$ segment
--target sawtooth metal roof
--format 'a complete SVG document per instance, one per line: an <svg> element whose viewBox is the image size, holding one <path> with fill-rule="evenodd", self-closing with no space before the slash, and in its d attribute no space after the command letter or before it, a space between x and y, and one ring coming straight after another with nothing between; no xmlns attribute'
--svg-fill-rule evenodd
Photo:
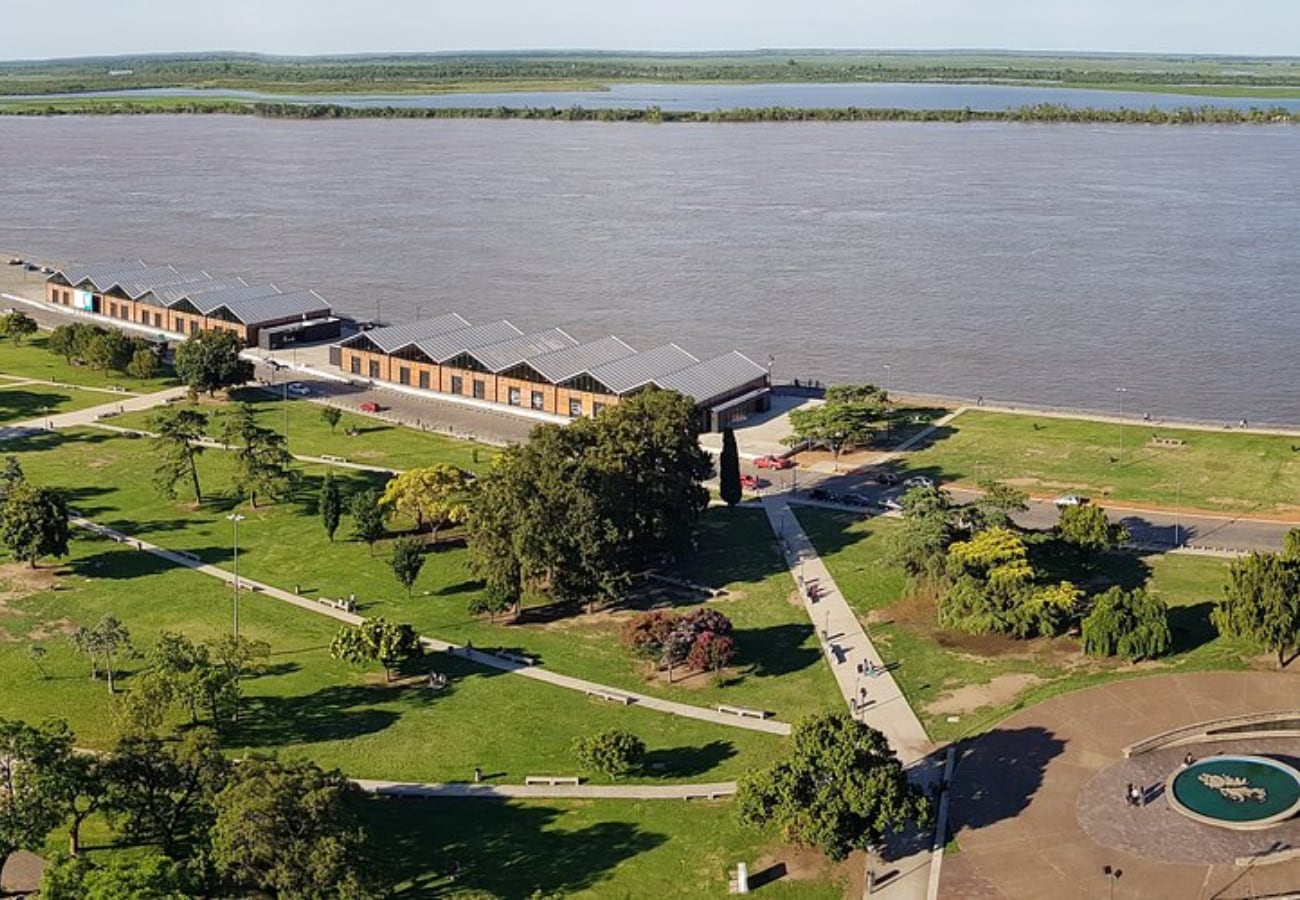
<svg viewBox="0 0 1300 900"><path fill-rule="evenodd" d="M242 285L188 295L174 302L186 301L201 313L207 315L221 307L250 300L281 295L280 291L272 285Z"/></svg>
<svg viewBox="0 0 1300 900"><path fill-rule="evenodd" d="M215 291L249 286L241 277L228 279L213 278L206 281L166 286L154 286L148 293L157 301L157 305L170 306L183 299L188 299ZM147 294L139 299L147 299Z"/></svg>
<svg viewBox="0 0 1300 900"><path fill-rule="evenodd" d="M657 379L671 372L677 371L697 363L698 359L675 344L668 344L622 358L590 369L588 374L616 394L622 394L649 383L658 383Z"/></svg>
<svg viewBox="0 0 1300 900"><path fill-rule="evenodd" d="M134 261L103 263L73 266L58 270L49 277L52 279L58 277L75 287L89 280L93 287L101 293L111 287L116 278L129 272L145 270L150 267L141 260Z"/></svg>
<svg viewBox="0 0 1300 900"><path fill-rule="evenodd" d="M589 371L595 367L636 354L635 349L613 335L601 339L528 359L527 363L541 375L555 384Z"/></svg>
<svg viewBox="0 0 1300 900"><path fill-rule="evenodd" d="M765 376L767 370L737 351L730 352L654 378L655 383L663 388L680 392L701 404L727 393L746 383Z"/></svg>
<svg viewBox="0 0 1300 900"><path fill-rule="evenodd" d="M230 301L222 305L228 312L246 326L291 316L313 317L331 312L329 304L313 290L303 290L294 292L281 293L235 301Z"/></svg>
<svg viewBox="0 0 1300 900"><path fill-rule="evenodd" d="M129 272L117 278L110 290L116 289L131 299L136 300L148 293L154 288L195 283L212 280L212 276L202 271L182 272L171 265L154 269L148 269L137 272Z"/></svg>
<svg viewBox="0 0 1300 900"><path fill-rule="evenodd" d="M390 354L425 339L469 327L471 323L457 313L449 313L432 318L401 324L370 329L353 336L342 342L342 346L349 346L360 342L362 338L370 341L384 352Z"/></svg>
<svg viewBox="0 0 1300 900"><path fill-rule="evenodd" d="M509 339L502 342L476 348L471 351L471 355L489 371L495 373L527 361L532 357L543 355L576 347L578 342L558 327L546 330Z"/></svg>
<svg viewBox="0 0 1300 900"><path fill-rule="evenodd" d="M507 321L500 321L471 326L431 337L416 342L416 346L432 360L436 363L441 364L461 353L503 342L522 335L520 330Z"/></svg>

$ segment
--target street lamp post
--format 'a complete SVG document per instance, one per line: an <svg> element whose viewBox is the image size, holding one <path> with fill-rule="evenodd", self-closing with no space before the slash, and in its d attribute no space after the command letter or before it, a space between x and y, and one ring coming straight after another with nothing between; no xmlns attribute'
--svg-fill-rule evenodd
<svg viewBox="0 0 1300 900"><path fill-rule="evenodd" d="M1116 392L1118 397L1119 407L1120 430L1119 447L1119 460L1122 464L1122 460L1124 453L1124 429L1125 425L1124 416L1124 397L1128 390L1126 387L1117 387Z"/></svg>
<svg viewBox="0 0 1300 900"><path fill-rule="evenodd" d="M1180 524L1181 515L1180 511L1181 505L1181 480L1179 479L1176 483L1175 527L1174 536L1174 548L1179 547L1181 543Z"/></svg>
<svg viewBox="0 0 1300 900"><path fill-rule="evenodd" d="M240 586L238 564L238 524L246 518L241 514L233 513L226 516L227 520L231 521L233 526L233 547L234 597L233 633L236 640L239 635L239 594Z"/></svg>
<svg viewBox="0 0 1300 900"><path fill-rule="evenodd" d="M284 432L286 447L288 442L289 422L288 389L289 382L286 380L283 384L284 423Z"/></svg>

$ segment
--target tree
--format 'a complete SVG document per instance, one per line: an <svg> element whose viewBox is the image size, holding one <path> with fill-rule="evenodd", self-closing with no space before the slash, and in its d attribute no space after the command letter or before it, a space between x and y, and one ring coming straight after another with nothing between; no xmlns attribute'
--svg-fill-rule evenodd
<svg viewBox="0 0 1300 900"><path fill-rule="evenodd" d="M384 670L386 681L392 681L392 671L407 660L414 658L422 653L422 647L417 634L409 624L394 624L381 617L367 619L356 625L345 625L340 628L330 646L331 657L356 664L378 662Z"/></svg>
<svg viewBox="0 0 1300 900"><path fill-rule="evenodd" d="M1300 528L1291 528L1285 533L1283 541L1282 558L1289 563L1300 563Z"/></svg>
<svg viewBox="0 0 1300 900"><path fill-rule="evenodd" d="M1288 663L1287 652L1300 648L1300 564L1286 561L1280 555L1257 552L1233 561L1229 569L1229 580L1224 589L1225 596L1211 613L1211 620L1221 634L1248 640L1277 655L1277 668L1283 668Z"/></svg>
<svg viewBox="0 0 1300 900"><path fill-rule="evenodd" d="M109 693L115 693L115 661L119 655L130 652L132 648L129 630L115 616L106 615L92 628L80 627L73 632L69 638L74 650L89 657L92 665L91 679L97 681L101 663L106 674Z"/></svg>
<svg viewBox="0 0 1300 900"><path fill-rule="evenodd" d="M288 493L297 478L292 468L293 458L287 448L287 439L276 431L258 425L251 405L241 402L233 415L227 418L223 431L223 442L237 446L235 453L234 488L239 493L247 493L251 507L256 508L259 493L278 498Z"/></svg>
<svg viewBox="0 0 1300 900"><path fill-rule="evenodd" d="M734 431L727 427L723 432L722 449L719 462L719 473L720 493L724 502L733 507L741 501L743 494L740 479L739 453Z"/></svg>
<svg viewBox="0 0 1300 900"><path fill-rule="evenodd" d="M105 772L106 758L78 751L73 746L73 736L64 726L50 734L46 750L50 757L46 767L46 776L51 796L60 807L67 823L70 855L77 858L80 852L80 832L85 820L102 808L107 802L109 783Z"/></svg>
<svg viewBox="0 0 1300 900"><path fill-rule="evenodd" d="M42 849L47 834L62 821L63 813L48 775L49 764L66 729L53 722L35 727L19 721L0 718L0 872L11 854L20 849L35 851Z"/></svg>
<svg viewBox="0 0 1300 900"><path fill-rule="evenodd" d="M94 369L104 371L110 370L124 371L131 361L135 349L129 339L121 332L115 329L102 330L89 339L82 354L87 365Z"/></svg>
<svg viewBox="0 0 1300 900"><path fill-rule="evenodd" d="M965 574L972 574L989 582L1007 589L1013 589L1033 580L1034 572L1028 561L1026 544L1020 536L1003 527L993 527L977 533L969 541L957 542L950 545L947 552L947 563L950 574L955 578Z"/></svg>
<svg viewBox="0 0 1300 900"><path fill-rule="evenodd" d="M421 542L414 538L404 536L396 540L393 545L390 566L396 578L407 590L409 599L415 583L424 564L423 548Z"/></svg>
<svg viewBox="0 0 1300 900"><path fill-rule="evenodd" d="M331 433L333 433L342 416L342 412L339 408L327 405L322 407L321 412L321 418L329 425Z"/></svg>
<svg viewBox="0 0 1300 900"><path fill-rule="evenodd" d="M1022 490L1000 482L991 480L979 481L979 486L984 493L970 505L964 508L963 512L974 530L993 527L1009 528L1013 525L1012 518L1013 514L1028 511L1028 495Z"/></svg>
<svg viewBox="0 0 1300 900"><path fill-rule="evenodd" d="M819 405L792 410L789 416L792 433L787 442L792 444L807 443L819 444L828 447L837 460L845 446L863 446L870 442L886 413L887 396L883 390L871 385L839 385L828 388L824 402Z"/></svg>
<svg viewBox="0 0 1300 900"><path fill-rule="evenodd" d="M76 357L80 338L80 333L83 328L92 326L85 326L79 323L57 326L47 338L46 346L50 351L63 356L70 365Z"/></svg>
<svg viewBox="0 0 1300 900"><path fill-rule="evenodd" d="M1061 507L1058 530L1063 540L1085 551L1097 553L1114 548L1128 540L1129 536L1127 528L1120 523L1110 524L1103 508L1089 504Z"/></svg>
<svg viewBox="0 0 1300 900"><path fill-rule="evenodd" d="M322 481L320 496L318 502L318 507L322 522L331 544L333 540L341 519L342 505L341 493L332 472L327 470Z"/></svg>
<svg viewBox="0 0 1300 900"><path fill-rule="evenodd" d="M582 767L604 773L614 780L633 771L644 757L646 748L644 742L634 734L620 729L607 729L596 734L574 740L573 751Z"/></svg>
<svg viewBox="0 0 1300 900"><path fill-rule="evenodd" d="M39 896L44 900L182 900L199 895L199 886L193 884L184 866L154 851L124 856L115 853L100 865L83 858L57 855L44 869Z"/></svg>
<svg viewBox="0 0 1300 900"><path fill-rule="evenodd" d="M1121 656L1133 662L1143 659L1151 659L1168 652L1173 643L1165 602L1138 589L1129 593L1118 587L1113 587L1096 598L1092 611L1082 622L1083 649L1086 653L1098 656Z"/></svg>
<svg viewBox="0 0 1300 900"><path fill-rule="evenodd" d="M59 557L67 556L69 535L68 510L62 494L55 489L38 487L26 481L20 481L8 487L3 505L0 509L0 540L16 560L27 562L34 569L40 558L51 555Z"/></svg>
<svg viewBox="0 0 1300 900"><path fill-rule="evenodd" d="M21 345L26 338L38 331L38 325L33 318L20 311L14 311L0 316L0 337L7 337L13 340L15 345Z"/></svg>
<svg viewBox="0 0 1300 900"><path fill-rule="evenodd" d="M152 735L128 735L121 739L106 764L109 787L108 809L121 819L127 836L137 841L158 843L166 855L175 858L184 847L207 834L213 818L212 800L228 781L231 765L220 751L215 733L205 728L194 728L166 740Z"/></svg>
<svg viewBox="0 0 1300 900"><path fill-rule="evenodd" d="M238 765L229 784L215 798L216 816L212 831L212 857L219 871L242 887L268 892L275 897L308 900L327 897L354 898L370 895L368 880L370 841L357 812L360 791L339 771L323 771L310 761L289 762L253 757Z"/></svg>
<svg viewBox="0 0 1300 900"><path fill-rule="evenodd" d="M952 507L950 495L939 487L918 487L908 490L902 497L902 526L889 538L889 553L892 561L903 568L910 577L937 579L943 575L946 565L946 550L954 535Z"/></svg>
<svg viewBox="0 0 1300 900"><path fill-rule="evenodd" d="M27 656L37 668L40 673L43 680L48 680L49 677L42 663L47 654L46 648L42 644L36 643L28 644L27 651Z"/></svg>
<svg viewBox="0 0 1300 900"><path fill-rule="evenodd" d="M351 535L352 539L363 541L373 550L374 545L385 533L383 513L378 492L371 488L352 495L349 505L349 511L353 520Z"/></svg>
<svg viewBox="0 0 1300 900"><path fill-rule="evenodd" d="M503 613L512 608L515 601L507 595L491 587L486 587L472 596L468 602L467 609L470 615L481 615L486 613L489 617L490 622L494 624L496 615Z"/></svg>
<svg viewBox="0 0 1300 900"><path fill-rule="evenodd" d="M792 733L792 749L788 756L767 771L752 771L742 776L737 789L736 808L740 823L754 827L778 826L787 840L821 849L833 860L839 861L855 849L866 849L913 821L921 825L929 818L929 804L920 788L909 783L900 763L881 733L843 713L820 713L797 722Z"/></svg>
<svg viewBox="0 0 1300 900"><path fill-rule="evenodd" d="M239 354L243 348L241 339L232 332L215 329L193 332L175 351L175 370L180 380L197 392L205 391L211 396L218 390L240 385L250 380L254 373L253 363L242 359Z"/></svg>
<svg viewBox="0 0 1300 900"><path fill-rule="evenodd" d="M176 483L186 477L190 479L197 503L203 502L197 467L197 458L205 451L202 442L208 422L208 415L198 410L174 405L165 407L152 418L151 425L157 435L153 440L153 447L162 459L154 475L158 486L169 499L176 499Z"/></svg>
<svg viewBox="0 0 1300 900"><path fill-rule="evenodd" d="M467 511L465 500L470 481L468 474L454 465L438 463L429 466L407 470L388 481L379 502L381 507L406 516L415 521L417 530L421 530L428 524L436 541L437 529L444 524L452 524L464 521Z"/></svg>
<svg viewBox="0 0 1300 900"><path fill-rule="evenodd" d="M0 518L3 514L3 503L7 498L10 490L16 485L24 480L24 474L19 459L12 455L6 455L0 468Z"/></svg>
<svg viewBox="0 0 1300 900"><path fill-rule="evenodd" d="M716 672L726 667L734 659L736 651L734 639L729 636L704 631L694 641L685 661L688 667L696 670Z"/></svg>
<svg viewBox="0 0 1300 900"><path fill-rule="evenodd" d="M134 378L143 380L152 378L157 374L161 364L155 351L145 346L134 350L126 369L126 374Z"/></svg>
<svg viewBox="0 0 1300 900"><path fill-rule="evenodd" d="M258 671L263 661L270 657L271 647L266 641L252 640L243 636L224 634L210 646L211 657L218 674L206 684L206 693L214 721L218 716L218 709L230 705L232 721L238 722L241 681Z"/></svg>

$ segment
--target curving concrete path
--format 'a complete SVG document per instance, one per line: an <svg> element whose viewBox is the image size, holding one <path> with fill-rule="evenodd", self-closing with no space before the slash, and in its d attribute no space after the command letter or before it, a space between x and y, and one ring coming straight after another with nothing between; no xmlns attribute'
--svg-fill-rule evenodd
<svg viewBox="0 0 1300 900"><path fill-rule="evenodd" d="M700 799L714 800L734 795L737 785L733 782L661 785L533 785L470 783L425 783L359 779L351 780L364 790L377 795L428 798L515 799L552 798L583 799L691 800Z"/></svg>

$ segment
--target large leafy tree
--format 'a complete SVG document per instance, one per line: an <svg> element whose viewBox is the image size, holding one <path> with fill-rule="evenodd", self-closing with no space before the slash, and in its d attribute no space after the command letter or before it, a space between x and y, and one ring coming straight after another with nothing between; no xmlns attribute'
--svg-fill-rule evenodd
<svg viewBox="0 0 1300 900"><path fill-rule="evenodd" d="M42 848L47 834L62 821L64 811L59 802L59 792L50 778L50 769L62 746L67 743L66 728L55 723L33 726L21 721L0 718L0 872L10 855L21 849L35 851Z"/></svg>
<svg viewBox="0 0 1300 900"><path fill-rule="evenodd" d="M1172 644L1172 636L1168 621L1167 607L1164 602L1140 589L1128 592L1119 587L1112 587L1095 599L1092 611L1082 622L1083 649L1089 654L1101 656L1121 656L1132 662L1154 658L1168 652Z"/></svg>
<svg viewBox="0 0 1300 900"><path fill-rule="evenodd" d="M837 459L845 447L862 446L869 443L887 414L887 394L873 385L838 385L828 388L823 403L792 410L789 416L792 434L788 440L794 444L805 443L818 444L828 447Z"/></svg>
<svg viewBox="0 0 1300 900"><path fill-rule="evenodd" d="M902 496L902 527L895 531L889 542L890 558L914 578L940 578L944 572L946 549L955 536L951 496L939 487L915 487Z"/></svg>
<svg viewBox="0 0 1300 900"><path fill-rule="evenodd" d="M740 477L739 450L733 429L729 428L723 430L723 440L719 463L719 485L721 498L730 506L736 506L741 500L743 495Z"/></svg>
<svg viewBox="0 0 1300 900"><path fill-rule="evenodd" d="M1300 563L1290 562L1278 554L1254 553L1233 561L1229 570L1229 580L1224 589L1224 597L1211 613L1212 622L1221 633L1248 640L1277 655L1277 667L1282 668L1288 663L1287 652L1300 650Z"/></svg>
<svg viewBox="0 0 1300 900"><path fill-rule="evenodd" d="M203 501L198 473L197 460L204 450L202 442L208 422L208 415L196 409L173 405L164 408L152 418L152 428L157 433L152 443L160 458L160 463L156 470L155 478L159 486L169 499L176 499L176 483L188 477L198 503Z"/></svg>
<svg viewBox="0 0 1300 900"><path fill-rule="evenodd" d="M123 372L130 363L136 347L128 337L116 329L109 329L100 332L89 339L84 349L83 358L86 364L93 369L104 371L111 370Z"/></svg>
<svg viewBox="0 0 1300 900"><path fill-rule="evenodd" d="M193 333L175 350L175 370L180 379L195 391L201 391L213 395L218 390L240 385L250 380L254 373L253 363L241 358L242 342L234 333L221 330L206 330Z"/></svg>
<svg viewBox="0 0 1300 900"><path fill-rule="evenodd" d="M441 463L405 471L387 482L379 504L387 510L407 517L415 522L417 529L430 528L435 538L440 525L463 522L467 513L466 500L470 480L467 473L455 466Z"/></svg>
<svg viewBox="0 0 1300 900"><path fill-rule="evenodd" d="M393 543L390 565L395 577L406 588L409 598L414 585L424 564L423 546L419 540L405 535Z"/></svg>
<svg viewBox="0 0 1300 900"><path fill-rule="evenodd" d="M289 900L316 900L329 897L352 899L371 895L374 866L370 865L369 839L357 813L360 792L339 771L323 771L311 762L283 762L255 757L244 761L234 770L230 783L214 798L215 820L212 830L212 857L218 869L235 884Z"/></svg>
<svg viewBox="0 0 1300 900"><path fill-rule="evenodd" d="M13 341L15 345L21 345L26 338L37 332L38 328L37 322L31 317L20 311L15 311L0 315L0 337L7 337Z"/></svg>
<svg viewBox="0 0 1300 900"><path fill-rule="evenodd" d="M36 568L38 560L45 556L66 556L68 551L69 529L67 506L62 494L55 489L36 486L23 479L6 487L3 504L0 508L0 539L15 559L29 563L32 568Z"/></svg>
<svg viewBox="0 0 1300 900"><path fill-rule="evenodd" d="M573 751L582 767L601 772L616 780L634 770L639 764L644 756L646 749L644 742L637 736L625 730L613 728L573 741Z"/></svg>
<svg viewBox="0 0 1300 900"><path fill-rule="evenodd" d="M365 542L373 550L374 545L385 533L383 509L380 504L380 494L371 488L353 495L349 503L349 509L353 522L351 532L351 538Z"/></svg>
<svg viewBox="0 0 1300 900"><path fill-rule="evenodd" d="M998 481L986 480L979 483L982 493L974 502L962 509L962 515L967 521L972 531L993 527L1009 528L1013 526L1012 518L1013 514L1028 511L1028 496L1024 491Z"/></svg>
<svg viewBox="0 0 1300 900"><path fill-rule="evenodd" d="M49 760L45 768L49 789L64 816L68 832L69 852L74 858L80 854L80 832L85 820L105 806L108 795L108 781L105 771L107 758L78 751L73 746L73 736L62 722L47 733L47 752Z"/></svg>
<svg viewBox="0 0 1300 900"><path fill-rule="evenodd" d="M198 890L184 864L171 860L155 851L127 855L113 854L101 864L93 863L85 857L63 857L52 860L43 873L40 891L41 900L183 900L198 896Z"/></svg>
<svg viewBox="0 0 1300 900"><path fill-rule="evenodd" d="M406 661L420 655L423 651L417 634L409 624L392 623L381 617L366 619L359 624L342 626L331 643L330 652L334 658L357 664L377 661L384 670L386 681L392 681L392 672Z"/></svg>
<svg viewBox="0 0 1300 900"><path fill-rule="evenodd" d="M1062 507L1060 513L1059 532L1063 540L1087 552L1097 553L1117 547L1129 539L1128 529L1122 524L1109 522L1103 508L1089 504Z"/></svg>
<svg viewBox="0 0 1300 900"><path fill-rule="evenodd" d="M290 491L296 480L296 474L292 468L293 458L287 448L287 440L282 434L258 424L252 406L248 404L240 404L234 413L226 419L223 431L223 441L235 446L234 486L237 492L247 494L252 507L256 508L258 495L282 497Z"/></svg>
<svg viewBox="0 0 1300 900"><path fill-rule="evenodd" d="M865 849L911 822L923 822L929 817L929 804L921 790L909 783L901 765L882 734L843 713L821 713L797 722L792 734L792 748L787 757L766 771L751 771L740 779L737 794L737 815L743 824L760 827L776 824L789 841L822 849L832 860L840 860L856 849Z"/></svg>

